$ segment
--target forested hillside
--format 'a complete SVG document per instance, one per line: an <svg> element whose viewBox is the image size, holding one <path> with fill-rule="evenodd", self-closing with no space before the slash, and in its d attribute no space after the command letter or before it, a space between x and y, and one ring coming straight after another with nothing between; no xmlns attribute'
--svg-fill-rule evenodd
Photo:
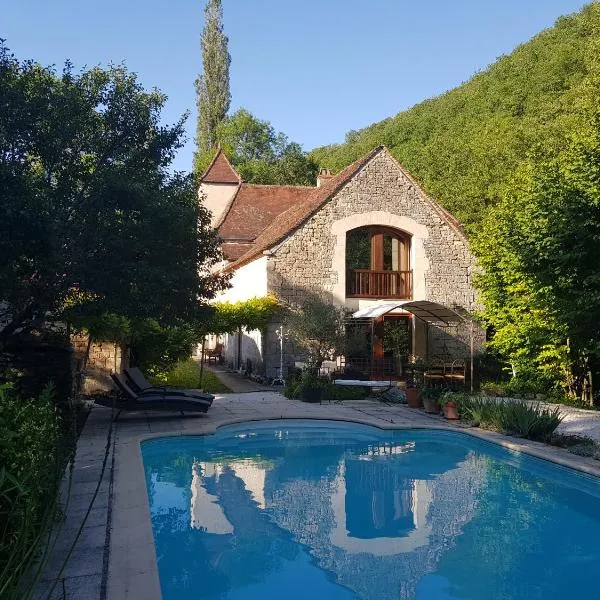
<svg viewBox="0 0 600 600"><path fill-rule="evenodd" d="M577 118L571 114L589 73L590 61L595 61L593 41L600 37L600 3L594 2L577 14L560 18L553 27L541 33L462 85L440 96L421 103L404 112L359 131L347 134L345 143L314 149L309 156L318 164L338 171L379 144L385 144L431 195L463 222L469 231L477 230L488 206L497 204L504 185L530 152L554 155L562 146L566 137L577 127Z"/></svg>

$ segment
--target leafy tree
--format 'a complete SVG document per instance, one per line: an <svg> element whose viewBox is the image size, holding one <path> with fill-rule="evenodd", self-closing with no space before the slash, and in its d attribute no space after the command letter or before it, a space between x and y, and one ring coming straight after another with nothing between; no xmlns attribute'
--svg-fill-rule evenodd
<svg viewBox="0 0 600 600"><path fill-rule="evenodd" d="M600 63L598 52L593 52L589 66L590 75L581 89L585 92L577 103L578 125L568 138L564 149L555 158L534 155L527 166L522 168L505 194L503 202L492 212L474 246L484 271L479 280L488 319L495 329L494 344L509 357L518 376L528 371L552 384L560 386L572 395L591 402L592 376L600 374L600 273L598 267L598 248L600 244L600 110L596 101L600 91Z"/></svg>
<svg viewBox="0 0 600 600"><path fill-rule="evenodd" d="M303 152L300 145L294 142L290 142L286 135L275 130L271 123L259 119L243 108L223 120L217 128L217 140L233 165L245 181L252 183L272 185L314 185L318 169L317 164ZM208 152L200 160L201 165L206 169L214 153Z"/></svg>
<svg viewBox="0 0 600 600"><path fill-rule="evenodd" d="M166 98L159 91L144 91L133 74L118 66L105 70L97 68L75 74L68 63L61 74L32 62L20 62L2 45L0 49L0 230L0 285L2 300L0 319L11 321L0 332L0 339L38 329L50 321L61 319L66 308L93 315L112 313L130 318L153 318L165 323L197 316L200 298L210 299L226 282L212 275L209 268L219 260L218 240L210 227L210 217L198 202L191 177L167 171L183 136L183 118L173 126L160 125L160 113Z"/></svg>
<svg viewBox="0 0 600 600"><path fill-rule="evenodd" d="M198 112L197 123L197 151L195 160L197 164L197 158L207 152L212 152L215 147L217 139L217 127L225 117L229 109L231 98L229 83L229 68L231 60L228 50L228 39L223 32L223 18L221 0L208 0L205 9L205 23L201 38L203 73L196 79L197 103ZM197 174L202 173L196 168Z"/></svg>
<svg viewBox="0 0 600 600"><path fill-rule="evenodd" d="M346 343L345 321L346 315L344 310L317 297L309 296L296 306L292 306L287 314L286 323L290 336L300 350L307 356L309 367L317 372L324 360L331 360L337 356L343 354Z"/></svg>
<svg viewBox="0 0 600 600"><path fill-rule="evenodd" d="M544 31L459 87L359 131L349 131L345 143L316 148L309 155L317 164L338 171L383 143L426 189L473 232L478 230L489 209L502 199L502 190L534 146L538 145L548 157L555 156L562 146L565 136L578 128L573 112L577 99L581 97L590 66L588 59L600 34L600 3L592 2L579 13L559 19L553 28Z"/></svg>

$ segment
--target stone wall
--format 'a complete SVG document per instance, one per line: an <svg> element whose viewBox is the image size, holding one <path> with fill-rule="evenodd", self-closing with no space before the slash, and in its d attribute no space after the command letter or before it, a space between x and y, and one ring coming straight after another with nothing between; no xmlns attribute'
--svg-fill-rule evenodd
<svg viewBox="0 0 600 600"><path fill-rule="evenodd" d="M85 373L82 373L83 364L88 341L87 335L74 335L72 338L75 378L81 381L81 392L89 394L108 391L112 390L113 386L110 376L113 372L121 373L126 365L124 360L126 353L122 347L111 342L98 342L92 343Z"/></svg>
<svg viewBox="0 0 600 600"><path fill-rule="evenodd" d="M452 308L458 307L471 311L477 307L472 281L475 263L465 237L445 220L441 213L405 173L391 155L385 149L376 155L352 180L295 232L275 249L268 262L268 288L284 300L292 303L311 293L354 309L358 308L357 301L345 298L345 231L359 225L371 224L389 225L400 222L403 229L412 235L411 264L414 274L415 299L435 301ZM469 336L470 325L465 324L455 329L454 335L460 340L454 347L464 349ZM429 354L434 356L441 348L435 347L443 337L432 335L429 340ZM485 336L478 326L476 332L476 347L480 348ZM267 371L273 357L267 356ZM267 349L272 348L271 339L267 339Z"/></svg>

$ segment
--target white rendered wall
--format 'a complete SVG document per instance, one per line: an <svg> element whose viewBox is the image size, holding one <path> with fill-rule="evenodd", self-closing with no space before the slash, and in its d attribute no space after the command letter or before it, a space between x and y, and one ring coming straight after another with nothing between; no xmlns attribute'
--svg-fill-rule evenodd
<svg viewBox="0 0 600 600"><path fill-rule="evenodd" d="M240 268L234 272L231 281L231 287L216 298L220 302L237 302L267 295L268 290L267 283L267 257L263 256ZM251 360L254 369L262 369L264 358L262 354L262 335L259 330L243 331L241 345L241 366L245 367L246 361ZM224 358L226 363L233 366L237 366L238 341L238 334L226 334L224 338Z"/></svg>
<svg viewBox="0 0 600 600"><path fill-rule="evenodd" d="M218 296L217 301L222 302L233 302L244 301L252 298L266 296L268 291L267 284L267 257L263 256L243 266L235 271L230 282L230 288Z"/></svg>
<svg viewBox="0 0 600 600"><path fill-rule="evenodd" d="M199 190L199 198L203 205L212 213L211 224L212 228L219 222L225 211L229 206L233 198L238 187L238 184L217 184L201 183Z"/></svg>

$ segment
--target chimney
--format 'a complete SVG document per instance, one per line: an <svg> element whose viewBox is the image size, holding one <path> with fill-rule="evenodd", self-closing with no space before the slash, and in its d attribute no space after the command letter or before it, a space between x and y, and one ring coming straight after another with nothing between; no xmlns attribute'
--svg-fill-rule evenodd
<svg viewBox="0 0 600 600"><path fill-rule="evenodd" d="M319 173L317 177L316 183L317 187L320 187L330 179L333 177L330 170L326 168L320 168Z"/></svg>

